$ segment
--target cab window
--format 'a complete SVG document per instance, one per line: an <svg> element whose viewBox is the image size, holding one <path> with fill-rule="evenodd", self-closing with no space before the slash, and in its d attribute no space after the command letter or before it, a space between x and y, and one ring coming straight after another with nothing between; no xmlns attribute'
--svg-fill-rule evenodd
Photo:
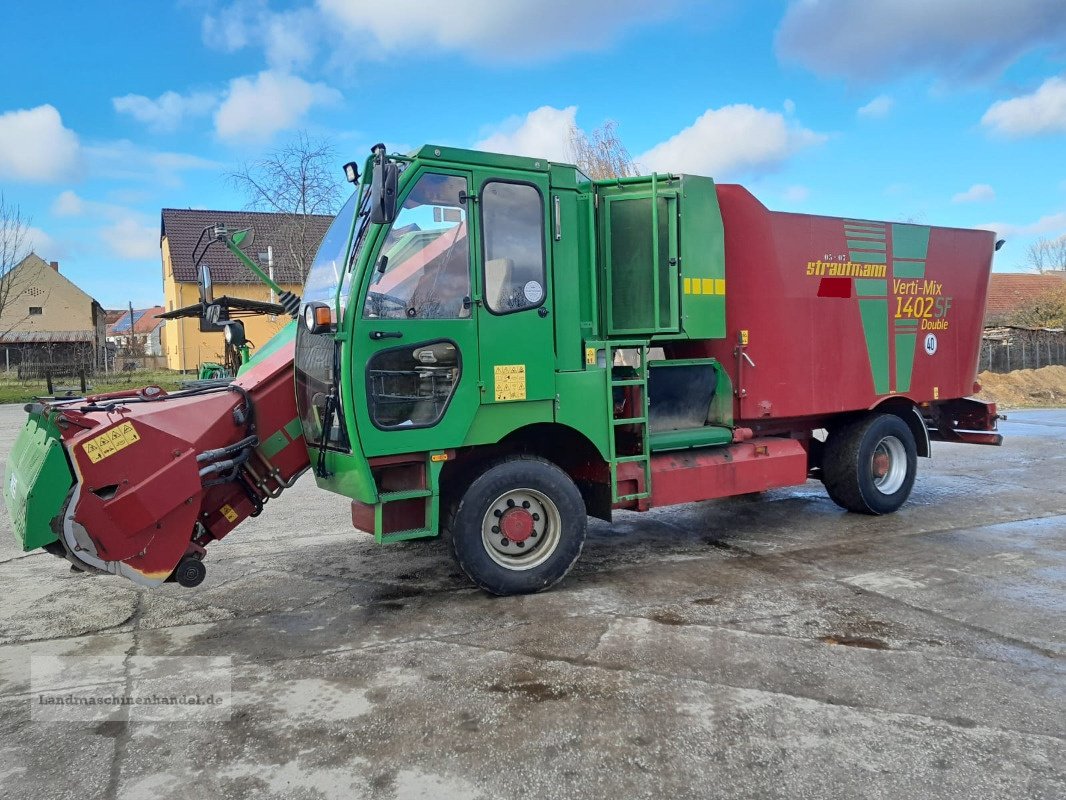
<svg viewBox="0 0 1066 800"><path fill-rule="evenodd" d="M470 316L470 253L466 210L459 196L468 189L465 177L426 172L418 180L406 198L386 238L377 261L372 267L373 272L363 311L364 318L387 319L454 319Z"/></svg>
<svg viewBox="0 0 1066 800"><path fill-rule="evenodd" d="M545 299L545 268L543 200L538 189L530 184L494 181L484 183L481 201L484 243L484 297L487 308L497 315L539 307Z"/></svg>

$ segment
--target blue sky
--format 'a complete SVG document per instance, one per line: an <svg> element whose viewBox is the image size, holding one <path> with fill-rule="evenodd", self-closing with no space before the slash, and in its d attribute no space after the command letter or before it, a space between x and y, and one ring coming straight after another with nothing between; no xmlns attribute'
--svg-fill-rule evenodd
<svg viewBox="0 0 1066 800"><path fill-rule="evenodd" d="M160 207L242 208L246 203L225 178L237 165L283 144L299 130L333 141L342 160L361 160L376 140L404 150L428 142L566 158L567 131L572 123L590 131L610 119L641 166L743 183L772 209L996 228L1009 242L997 257L996 270L1024 269L1026 247L1037 238L1066 236L1066 2L1059 0L589 0L311 1L225 0L84 0L78 3L7 4L0 39L9 66L0 89L0 190L32 218L35 249L109 308L162 301L158 240Z"/></svg>

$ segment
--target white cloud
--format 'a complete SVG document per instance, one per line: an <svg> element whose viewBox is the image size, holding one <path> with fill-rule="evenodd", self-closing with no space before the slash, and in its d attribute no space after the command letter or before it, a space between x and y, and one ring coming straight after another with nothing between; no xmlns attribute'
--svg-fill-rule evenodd
<svg viewBox="0 0 1066 800"><path fill-rule="evenodd" d="M497 129L475 144L476 149L515 155L546 158L554 161L571 162L573 158L570 143L570 131L576 124L576 105L561 109L548 106L543 106L522 117L512 117L500 124Z"/></svg>
<svg viewBox="0 0 1066 800"><path fill-rule="evenodd" d="M371 43L383 51L431 49L462 52L481 62L512 62L554 57L565 53L595 51L614 41L627 30L671 18L680 7L706 5L705 0L662 0L652 3L642 0L533 0L453 0L447 3L427 3L422 0L392 0L386 8L376 7L364 0L317 0L317 5L325 18L325 25L360 43Z"/></svg>
<svg viewBox="0 0 1066 800"><path fill-rule="evenodd" d="M325 21L315 9L307 8L276 12L271 11L265 0L239 0L205 16L202 21L202 39L209 47L226 52L233 52L255 44L262 47L268 63L273 68L286 70L305 65L312 60ZM375 14L375 9L364 9L364 13Z"/></svg>
<svg viewBox="0 0 1066 800"><path fill-rule="evenodd" d="M1048 133L1066 132L1066 80L1062 77L1053 77L1048 79L1033 93L994 103L982 117L982 124L996 133L1012 137L1018 137Z"/></svg>
<svg viewBox="0 0 1066 800"><path fill-rule="evenodd" d="M112 105L118 113L127 114L147 126L150 130L162 133L176 131L187 118L207 115L217 106L219 99L215 93L207 92L193 92L185 96L173 91L167 91L154 100L142 95L130 94L112 99Z"/></svg>
<svg viewBox="0 0 1066 800"><path fill-rule="evenodd" d="M100 237L114 255L126 260L147 260L159 258L159 226L146 221L137 213L130 213L101 228L99 232Z"/></svg>
<svg viewBox="0 0 1066 800"><path fill-rule="evenodd" d="M887 95L880 95L861 107L857 111L857 115L861 117L872 118L879 118L887 116L893 107L894 103L893 99Z"/></svg>
<svg viewBox="0 0 1066 800"><path fill-rule="evenodd" d="M999 222L984 223L975 226L976 228L993 231L1004 237L1033 236L1048 234L1058 235L1066 232L1066 211L1046 215L1031 223L1018 224Z"/></svg>
<svg viewBox="0 0 1066 800"><path fill-rule="evenodd" d="M963 203L992 201L995 197L995 192L992 186L985 184L975 184L965 191L955 194L952 198L952 203Z"/></svg>
<svg viewBox="0 0 1066 800"><path fill-rule="evenodd" d="M792 0L776 34L775 49L782 59L799 63L816 73L862 79L895 76L901 71L932 70L955 76L980 76L996 72L1033 48L1045 44L1060 44L1066 36L1066 4L1059 0L1015 0L977 4L969 0Z"/></svg>
<svg viewBox="0 0 1066 800"><path fill-rule="evenodd" d="M266 141L279 131L295 127L313 106L337 102L341 97L339 92L321 83L311 83L288 73L266 70L253 77L240 77L231 81L225 100L217 110L214 118L216 130L220 137L231 140L254 141Z"/></svg>
<svg viewBox="0 0 1066 800"><path fill-rule="evenodd" d="M24 246L46 260L57 260L65 255L65 249L56 242L49 234L34 226L26 226Z"/></svg>
<svg viewBox="0 0 1066 800"><path fill-rule="evenodd" d="M94 176L117 180L129 180L146 181L165 186L177 186L181 185L180 172L188 170L200 170L221 169L221 164L195 155L163 151L155 151L139 146L128 140L118 140L84 147L89 173Z"/></svg>
<svg viewBox="0 0 1066 800"><path fill-rule="evenodd" d="M159 224L148 215L122 205L85 199L71 190L65 190L59 194L53 202L51 210L56 217L76 217L101 224L97 234L113 256L126 260L144 260L159 258Z"/></svg>
<svg viewBox="0 0 1066 800"><path fill-rule="evenodd" d="M72 190L65 190L57 197L52 206L52 212L55 216L64 217L75 217L83 215L87 210L85 201Z"/></svg>
<svg viewBox="0 0 1066 800"><path fill-rule="evenodd" d="M78 136L64 125L57 109L51 105L42 105L31 109L10 111L0 114L0 178L31 182L50 182L71 177L80 167L81 151Z"/></svg>
<svg viewBox="0 0 1066 800"><path fill-rule="evenodd" d="M773 168L798 151L825 141L826 136L788 122L782 114L742 104L708 110L690 126L635 159L643 167L657 171L688 172L716 177Z"/></svg>

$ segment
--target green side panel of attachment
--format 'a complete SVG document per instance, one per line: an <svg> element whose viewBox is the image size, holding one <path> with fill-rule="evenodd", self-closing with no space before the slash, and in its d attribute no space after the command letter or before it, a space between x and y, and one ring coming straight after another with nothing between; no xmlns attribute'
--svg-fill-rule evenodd
<svg viewBox="0 0 1066 800"><path fill-rule="evenodd" d="M852 262L859 263L887 264L885 252L878 252L849 250L849 257Z"/></svg>
<svg viewBox="0 0 1066 800"><path fill-rule="evenodd" d="M888 293L888 284L887 280L873 279L855 279L855 287L857 296L862 297L886 297Z"/></svg>
<svg viewBox="0 0 1066 800"><path fill-rule="evenodd" d="M896 392L906 392L910 391L917 333L896 333L895 338L896 382Z"/></svg>
<svg viewBox="0 0 1066 800"><path fill-rule="evenodd" d="M7 463L4 485L4 496L16 538L26 552L56 541L58 537L52 529L52 520L62 512L65 500L74 481L58 430L47 418L39 414L32 414L17 438Z"/></svg>
<svg viewBox="0 0 1066 800"><path fill-rule="evenodd" d="M905 261L893 260L893 273L894 277L907 279L918 278L924 278L925 270L925 261Z"/></svg>
<svg viewBox="0 0 1066 800"><path fill-rule="evenodd" d="M930 233L930 227L908 224L892 224L892 251L894 258L905 259L923 260L926 258Z"/></svg>
<svg viewBox="0 0 1066 800"><path fill-rule="evenodd" d="M242 374L284 347L292 344L295 338L297 322L293 320L286 325L265 343L256 350L251 359L238 370L238 375Z"/></svg>
<svg viewBox="0 0 1066 800"><path fill-rule="evenodd" d="M706 339L726 337L726 295L728 285L725 279L724 228L713 179L686 175L681 177L680 252L681 296L681 329L688 339ZM696 294L698 280L700 292ZM708 287L712 292L702 291Z"/></svg>
<svg viewBox="0 0 1066 800"><path fill-rule="evenodd" d="M699 428L661 431L649 434L650 451L659 452L722 445L731 443L733 438L733 431L728 428L710 425Z"/></svg>
<svg viewBox="0 0 1066 800"><path fill-rule="evenodd" d="M874 386L876 394L887 394L889 390L888 308L888 301L880 299L861 299L859 303L864 332L869 355Z"/></svg>

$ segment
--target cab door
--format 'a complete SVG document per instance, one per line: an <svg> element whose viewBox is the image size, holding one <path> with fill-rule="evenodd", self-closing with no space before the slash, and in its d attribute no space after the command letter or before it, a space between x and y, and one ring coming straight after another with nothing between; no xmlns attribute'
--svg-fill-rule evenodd
<svg viewBox="0 0 1066 800"><path fill-rule="evenodd" d="M451 169L421 168L407 182L399 200L397 217L388 229L379 231L359 294L358 317L353 327L352 384L358 429L366 457L451 448L461 444L478 408L477 320L473 308L473 266L476 249L467 201L471 190L471 174Z"/></svg>
<svg viewBox="0 0 1066 800"><path fill-rule="evenodd" d="M477 314L483 403L489 404L551 399L555 397L553 308L548 236L548 176L543 173L520 174L484 170L475 172L480 242L477 275L479 298Z"/></svg>

